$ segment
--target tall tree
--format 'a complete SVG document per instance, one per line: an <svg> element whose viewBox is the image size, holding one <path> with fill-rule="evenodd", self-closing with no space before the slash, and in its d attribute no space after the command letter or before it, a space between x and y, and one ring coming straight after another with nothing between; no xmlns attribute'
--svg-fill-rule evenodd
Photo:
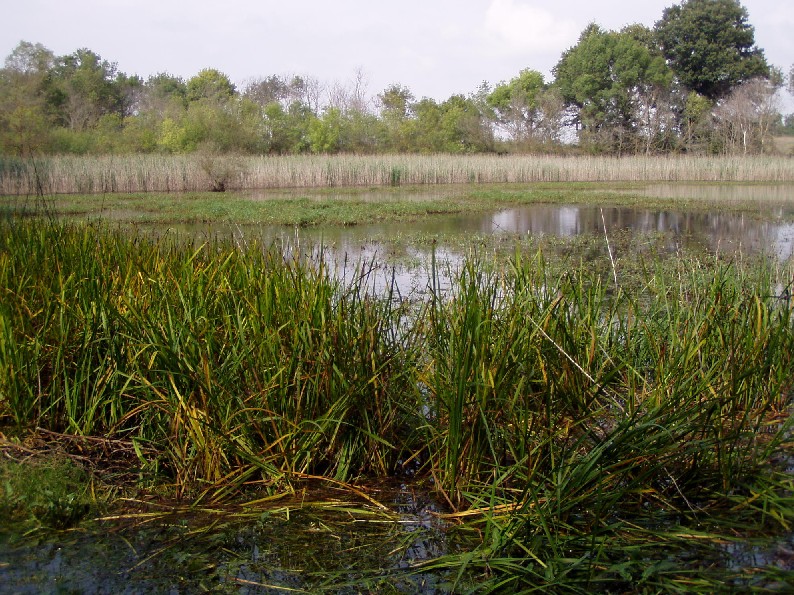
<svg viewBox="0 0 794 595"><path fill-rule="evenodd" d="M257 78L249 81L242 94L247 98L257 103L262 107L266 107L272 103L282 103L290 97L290 87L288 82L278 75L272 75L265 78Z"/></svg>
<svg viewBox="0 0 794 595"><path fill-rule="evenodd" d="M542 115L540 107L540 98L545 86L543 76L539 71L524 69L515 77L508 82L503 82L497 85L487 97L487 103L492 109L498 125L505 130L511 139L518 143L524 143L537 135Z"/></svg>
<svg viewBox="0 0 794 595"><path fill-rule="evenodd" d="M26 154L38 152L47 148L49 142L51 123L46 107L45 99L50 81L50 73L55 62L55 55L42 45L21 41L5 61L5 67L0 70L0 152L14 154Z"/></svg>
<svg viewBox="0 0 794 595"><path fill-rule="evenodd" d="M377 96L377 100L380 105L380 115L386 129L388 149L404 152L411 150L414 141L412 128L413 106L415 98L409 88L398 84L392 84Z"/></svg>
<svg viewBox="0 0 794 595"><path fill-rule="evenodd" d="M187 106L187 85L181 78L163 72L149 77L144 84L139 100L139 107L142 112L154 112L162 117L171 112L184 110Z"/></svg>
<svg viewBox="0 0 794 595"><path fill-rule="evenodd" d="M769 69L762 50L755 45L754 28L749 23L747 10L736 0L684 0L681 4L672 6L664 10L662 19L656 23L655 30L659 45L680 83L687 88L713 101L725 96L736 86L757 77L768 77Z"/></svg>
<svg viewBox="0 0 794 595"><path fill-rule="evenodd" d="M632 34L607 31L592 23L582 33L576 46L566 51L554 69L555 83L565 101L574 111L573 122L583 129L580 140L587 140L595 149L616 151L637 150L638 134L652 134L647 125L647 115L660 91L670 87L672 74L661 56L656 56Z"/></svg>
<svg viewBox="0 0 794 595"><path fill-rule="evenodd" d="M82 131L94 126L103 115L110 114L124 115L124 95L120 87L116 82L119 75L116 64L103 59L96 53L88 49L79 49L72 53L59 59L54 69L57 90L51 97L51 102L60 107L64 122L68 128L74 131Z"/></svg>

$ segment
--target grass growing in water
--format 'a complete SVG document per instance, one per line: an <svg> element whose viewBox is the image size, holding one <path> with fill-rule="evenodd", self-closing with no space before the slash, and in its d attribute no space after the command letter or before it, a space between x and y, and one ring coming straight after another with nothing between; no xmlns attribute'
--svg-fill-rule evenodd
<svg viewBox="0 0 794 595"><path fill-rule="evenodd" d="M364 281L343 287L322 264L289 257L277 247L213 242L198 248L128 236L92 227L9 220L0 232L0 414L6 424L128 440L139 454L141 476L179 496L223 501L251 484L279 494L307 475L339 481L376 480L411 468L420 476L431 476L451 508L450 519L464 520L484 535L478 550L437 560L429 567L462 568L482 577L484 589L518 590L539 586L557 590L715 588L715 581L748 586L753 578L720 562L703 571L683 559L694 550L718 557L720 544L738 536L790 531L794 513L790 433L791 372L794 349L790 270L693 260L649 266L640 291L629 293L583 268L556 275L545 261L517 253L505 267L472 257L461 268L448 292L432 286L428 302L407 306L394 295L369 295ZM770 289L782 282L786 292L775 296ZM665 560L647 554L651 545Z"/></svg>

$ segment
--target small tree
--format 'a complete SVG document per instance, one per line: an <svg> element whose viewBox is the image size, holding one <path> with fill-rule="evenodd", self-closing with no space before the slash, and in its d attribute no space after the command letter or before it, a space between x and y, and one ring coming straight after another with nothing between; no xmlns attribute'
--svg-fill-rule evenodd
<svg viewBox="0 0 794 595"><path fill-rule="evenodd" d="M780 120L780 115L775 86L767 79L757 78L744 83L737 87L715 110L718 133L725 153L739 153L743 154L764 152L771 146L770 141L772 127Z"/></svg>
<svg viewBox="0 0 794 595"><path fill-rule="evenodd" d="M202 70L187 82L186 97L188 101L197 101L204 99L220 103L224 103L236 95L236 87L231 81L228 76L215 69L210 68Z"/></svg>

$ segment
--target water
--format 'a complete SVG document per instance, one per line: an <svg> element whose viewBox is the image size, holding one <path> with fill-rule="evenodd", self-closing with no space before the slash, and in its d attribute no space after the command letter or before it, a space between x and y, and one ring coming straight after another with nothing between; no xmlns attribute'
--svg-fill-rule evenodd
<svg viewBox="0 0 794 595"><path fill-rule="evenodd" d="M0 524L0 592L27 593L190 593L206 591L229 593L309 592L332 585L335 592L359 592L388 587L391 592L444 592L447 581L455 579L440 572L407 572L417 564L455 550L458 546L448 534L448 528L433 514L439 509L429 495L403 484L381 486L375 495L390 505L387 511L366 504L347 494L314 489L312 502L296 502L270 510L223 514L183 511L166 512L156 518L85 522L80 529L63 532L38 532L20 537L11 527ZM329 498L317 500L318 493ZM349 590L339 586L350 583Z"/></svg>
<svg viewBox="0 0 794 595"><path fill-rule="evenodd" d="M255 240L265 245L278 244L288 253L295 252L319 257L318 246L322 246L322 257L345 282L355 279L363 262L371 266L367 282L376 294L395 286L400 295L420 296L427 292L432 258L439 264L437 281L441 289L448 287L451 275L471 250L471 245L498 245L509 254L517 244L549 239L591 238L596 249L589 254L606 255L606 240L618 234L635 238L634 247L622 251L612 242L613 258L634 258L636 244L652 245L671 255L685 249L698 250L727 257L764 253L781 261L794 257L794 204L782 206L776 202L762 204L752 213L715 208L724 202L716 201L714 210L654 210L641 207L537 204L497 210L491 213L461 214L426 218L417 221L367 224L344 227L291 228L283 226L265 226L222 224L192 224L170 225L125 224L142 233L204 241L214 238L233 239L241 248ZM736 188L724 187L734 194Z"/></svg>

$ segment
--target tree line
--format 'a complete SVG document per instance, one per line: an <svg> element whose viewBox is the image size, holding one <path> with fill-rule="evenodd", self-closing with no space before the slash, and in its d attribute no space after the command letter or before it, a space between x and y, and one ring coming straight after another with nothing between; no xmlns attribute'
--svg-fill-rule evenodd
<svg viewBox="0 0 794 595"><path fill-rule="evenodd" d="M209 67L187 80L164 72L144 79L118 71L118 66L86 48L59 57L40 43L20 42L0 70L0 150L1 154L75 153L80 154L154 152L181 153L201 151L261 154L415 152L467 153L500 151L551 152L580 151L614 154L681 152L737 154L770 151L772 134L794 131L794 116L781 117L775 98L788 77L789 91L794 93L794 65L788 75L768 64L761 49L757 47L746 9L736 0L685 0L666 9L652 28L637 23L615 32L590 23L554 67L552 81L530 67L495 85L484 82L469 95L456 94L441 102L428 98L417 99L409 88L396 83L370 98L364 74L358 73L350 83L327 85L313 77L273 75L251 80L240 89L221 71Z"/></svg>

